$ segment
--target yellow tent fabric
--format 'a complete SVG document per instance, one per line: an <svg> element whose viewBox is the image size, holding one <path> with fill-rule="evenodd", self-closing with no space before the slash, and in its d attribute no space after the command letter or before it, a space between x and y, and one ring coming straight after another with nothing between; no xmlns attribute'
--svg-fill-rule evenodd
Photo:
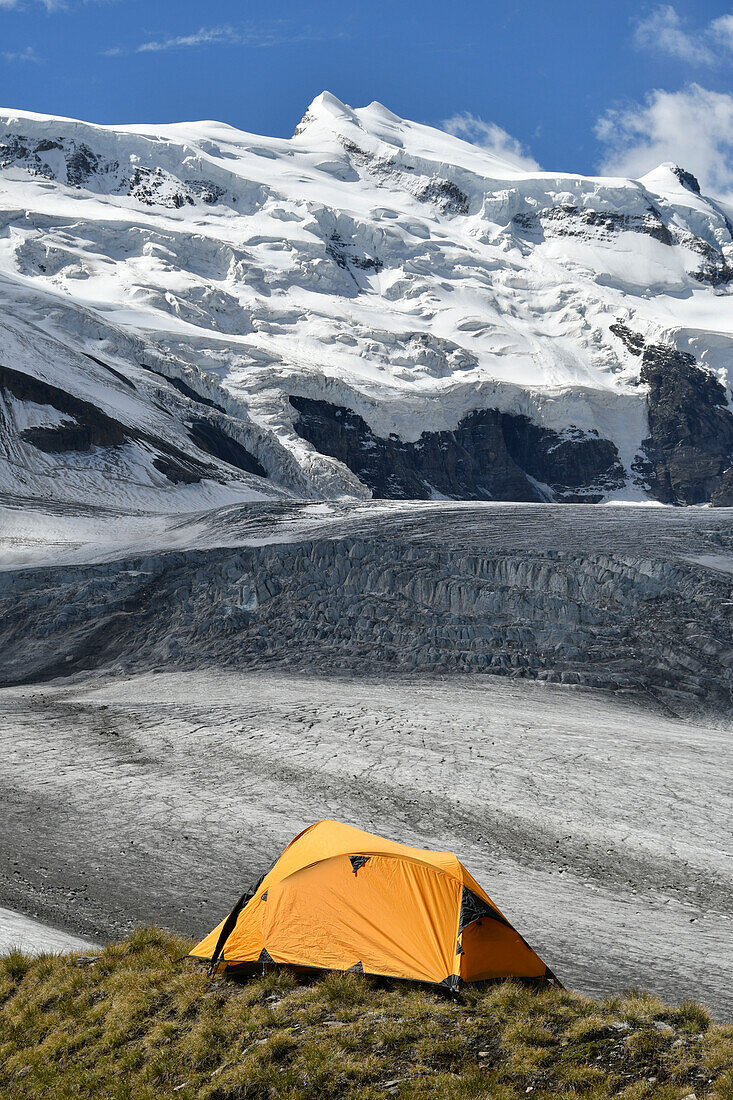
<svg viewBox="0 0 733 1100"><path fill-rule="evenodd" d="M296 837L250 895L245 893L227 918L195 947L191 956L210 961L212 967L240 968L260 964L282 964L319 969L356 970L369 974L435 983L457 990L461 983L504 977L555 977L452 853L415 849L329 819L310 826Z"/></svg>

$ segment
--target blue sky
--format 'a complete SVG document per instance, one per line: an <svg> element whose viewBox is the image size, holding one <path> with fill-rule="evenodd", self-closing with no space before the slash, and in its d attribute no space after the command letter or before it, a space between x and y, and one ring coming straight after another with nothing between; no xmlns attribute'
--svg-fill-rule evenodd
<svg viewBox="0 0 733 1100"><path fill-rule="evenodd" d="M508 132L543 168L592 172L601 168L637 173L661 159L679 159L722 194L733 188L733 4L698 0L664 4L617 0L602 5L592 0L391 0L313 0L308 4L277 0L257 4L215 0L0 0L0 102L3 106L68 115L99 122L158 122L214 117L253 132L289 136L310 100L325 87L354 107L378 99L400 115L437 125L445 123L465 136L490 144L503 141L496 127Z"/></svg>

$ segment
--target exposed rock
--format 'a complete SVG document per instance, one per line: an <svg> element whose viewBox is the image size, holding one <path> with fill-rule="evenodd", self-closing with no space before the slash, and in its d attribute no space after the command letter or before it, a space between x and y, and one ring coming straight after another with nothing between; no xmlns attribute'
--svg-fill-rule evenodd
<svg viewBox="0 0 733 1100"><path fill-rule="evenodd" d="M20 166L31 175L53 180L74 188L106 191L129 195L145 205L178 208L200 202L210 205L219 201L226 193L225 188L208 179L177 179L158 165L149 166L142 164L122 166L118 160L107 159L96 152L87 144L73 139L33 140L21 135L9 134L0 146L0 170L12 166Z"/></svg>
<svg viewBox="0 0 733 1100"><path fill-rule="evenodd" d="M173 484L192 484L199 483L206 472L206 468L200 465L196 466L190 463L184 463L167 456L153 459L152 465L168 479Z"/></svg>
<svg viewBox="0 0 733 1100"><path fill-rule="evenodd" d="M340 460L369 487L375 497L391 499L428 499L437 494L464 499L539 501L542 497L509 455L502 435L500 416L496 410L482 410L465 419L454 432L423 433L417 443L406 442L393 435L387 438L376 435L361 417L352 411L323 401L291 396L289 401L300 412L294 428L319 451Z"/></svg>
<svg viewBox="0 0 733 1100"><path fill-rule="evenodd" d="M137 166L133 171L129 184L129 194L146 205L153 206L166 206L179 209L186 204L193 205L194 200L192 196L174 187L165 195L164 190L171 178L159 168L152 169L142 166Z"/></svg>
<svg viewBox="0 0 733 1100"><path fill-rule="evenodd" d="M267 473L257 459L244 446L227 434L213 421L200 418L196 418L189 421L189 433L192 440L199 449L229 464L247 472L255 474L261 477L267 477Z"/></svg>
<svg viewBox="0 0 733 1100"><path fill-rule="evenodd" d="M634 332L622 323L616 323L609 326L611 332L617 336L632 355L637 356L642 355L645 347L645 341L642 335Z"/></svg>
<svg viewBox="0 0 733 1100"><path fill-rule="evenodd" d="M533 212L520 212L513 217L512 222L525 232L540 233L546 236L579 236L584 237L599 236L607 238L621 232L633 232L645 234L667 245L674 245L674 237L664 223L660 213L655 207L650 206L644 215L626 214L608 210L598 210L577 207L571 204L561 204Z"/></svg>
<svg viewBox="0 0 733 1100"><path fill-rule="evenodd" d="M292 396L289 401L300 412L294 428L318 450L341 461L369 487L375 497L395 499L427 499L435 495L461 499L543 501L549 495L534 483L545 483L560 500L596 502L608 491L624 484L625 476L614 444L594 434L572 429L562 435L533 423L529 418L492 409L476 410L463 419L453 431L424 432L414 444L393 436L386 438L376 435L354 411L317 400Z"/></svg>
<svg viewBox="0 0 733 1100"><path fill-rule="evenodd" d="M157 454L151 464L173 484L199 482L206 477L219 481L226 480L219 468L203 463L166 440L120 422L91 403L30 375L0 365L0 395L4 389L18 399L50 406L71 419L68 423L24 428L19 434L22 440L47 453L88 452L97 447L108 448L134 442L144 444ZM239 469L266 478L266 472L254 456L215 424L202 418L192 418L188 429L191 440L197 448Z"/></svg>
<svg viewBox="0 0 733 1100"><path fill-rule="evenodd" d="M340 268L346 270L351 266L361 270L372 270L378 273L384 266L380 259L359 254L345 242L339 233L333 230L326 245L326 253Z"/></svg>
<svg viewBox="0 0 733 1100"><path fill-rule="evenodd" d="M695 272L692 272L692 276L699 282L714 286L728 285L733 279L733 267L721 256L718 258L706 260Z"/></svg>
<svg viewBox="0 0 733 1100"><path fill-rule="evenodd" d="M154 370L148 366L146 369L162 378L169 384L179 392L191 400L199 404L213 408L222 413L225 413L225 409L219 404L195 391L181 379L174 376L170 376Z"/></svg>
<svg viewBox="0 0 733 1100"><path fill-rule="evenodd" d="M464 215L469 213L469 197L456 184L448 180L432 180L421 188L417 196L421 201L430 202L438 206L442 214L460 214Z"/></svg>
<svg viewBox="0 0 733 1100"><path fill-rule="evenodd" d="M186 183L187 188L200 198L201 201L208 205L214 204L227 193L225 189L211 180L187 180Z"/></svg>
<svg viewBox="0 0 733 1100"><path fill-rule="evenodd" d="M650 345L644 349L640 377L649 387L649 436L642 444L645 460L636 464L636 472L647 479L650 493L664 504L698 504L709 502L719 505L733 504L733 414L728 406L726 391L714 375L698 367L693 356L662 345Z"/></svg>
<svg viewBox="0 0 733 1100"><path fill-rule="evenodd" d="M89 146L84 143L78 143L67 153L66 158L67 184L74 187L82 187L92 175L100 171L100 159ZM114 165L104 166L107 171L115 169L119 166L115 163Z"/></svg>
<svg viewBox="0 0 733 1100"><path fill-rule="evenodd" d="M74 425L46 428L29 428L21 432L21 437L43 450L53 452L73 450L86 451L94 446L107 447L120 445L131 437L131 433L119 422L91 403L76 397L61 389L25 373L0 365L0 391L5 390L20 400L25 400L51 406L59 412L72 418Z"/></svg>
<svg viewBox="0 0 733 1100"><path fill-rule="evenodd" d="M701 191L700 185L696 177L691 173L676 165L672 167L672 171L682 185L694 193L699 195Z"/></svg>
<svg viewBox="0 0 733 1100"><path fill-rule="evenodd" d="M132 380L128 378L103 361L88 352L82 352L84 356L111 374L126 386L134 391L136 387Z"/></svg>
<svg viewBox="0 0 733 1100"><path fill-rule="evenodd" d="M20 437L25 441L38 449L50 454L55 454L67 452L88 452L100 437L99 425L92 423L80 424L66 423L56 426L37 426L26 428L20 432ZM107 443L100 445L115 445Z"/></svg>
<svg viewBox="0 0 733 1100"><path fill-rule="evenodd" d="M536 424L528 417L504 413L501 418L503 433L510 455L524 471L539 482L549 485L558 501L596 503L606 494L622 487L627 480L615 445L609 440L601 437L595 430L585 432L573 427L567 429L561 434Z"/></svg>

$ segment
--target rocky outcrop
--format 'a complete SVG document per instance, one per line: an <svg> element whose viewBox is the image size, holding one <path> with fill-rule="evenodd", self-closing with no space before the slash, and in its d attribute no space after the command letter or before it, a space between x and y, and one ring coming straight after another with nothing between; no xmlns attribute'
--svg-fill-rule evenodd
<svg viewBox="0 0 733 1100"><path fill-rule="evenodd" d="M644 214L628 214L610 210L596 210L589 208L580 208L571 204L561 204L542 209L536 212L521 212L515 215L512 220L515 226L526 233L543 235L549 237L557 236L596 237L609 238L621 232L635 232L651 237L666 245L673 245L674 237L664 222L659 211L650 205Z"/></svg>
<svg viewBox="0 0 733 1100"><path fill-rule="evenodd" d="M640 380L649 386L648 403L649 435L642 443L643 457L635 463L634 469L638 479L655 499L667 504L683 505L709 503L720 506L733 506L733 413L728 405L726 390L713 374L697 366L693 356L662 345L649 345L641 348L638 337L634 337L635 354L642 354Z"/></svg>
<svg viewBox="0 0 733 1100"><path fill-rule="evenodd" d="M699 195L701 194L700 184L697 178L690 172L676 165L672 167L672 171L681 184L693 193Z"/></svg>
<svg viewBox="0 0 733 1100"><path fill-rule="evenodd" d="M59 424L31 426L20 430L19 439L48 454L81 453L139 443L151 449L155 455L151 464L173 484L199 483L203 478L222 479L222 471L190 454L166 440L119 421L92 403L24 372L0 365L0 403L4 392L19 400L50 407L69 419ZM187 426L189 438L198 450L245 472L267 478L267 473L255 457L241 444L223 431L214 421L201 417L192 417ZM4 442L0 432L0 446ZM108 369L107 365L93 360Z"/></svg>
<svg viewBox="0 0 733 1100"><path fill-rule="evenodd" d="M501 414L502 431L508 450L514 460L529 476L550 487L556 500L562 502L596 503L608 493L624 486L626 478L616 447L610 440L602 438L596 430L584 432L573 426L560 433L536 424L527 416Z"/></svg>
<svg viewBox="0 0 733 1100"><path fill-rule="evenodd" d="M87 451L94 447L106 447L119 446L131 438L131 433L118 421L93 404L24 372L0 364L0 397L4 391L20 400L48 406L72 419L68 425L28 428L21 432L21 437L34 446L49 453L68 451Z"/></svg>
<svg viewBox="0 0 733 1100"><path fill-rule="evenodd" d="M343 270L348 270L352 267L364 271L372 271L379 272L384 266L380 259L369 256L361 255L350 245L344 241L340 233L335 230L330 233L326 247L326 254Z"/></svg>
<svg viewBox="0 0 733 1100"><path fill-rule="evenodd" d="M29 175L54 180L73 188L129 195L144 205L179 209L184 206L200 203L211 205L220 201L226 194L225 188L210 180L199 178L180 180L157 165L148 166L132 162L126 165L97 153L85 142L67 138L34 140L25 135L10 132L0 144L0 170L18 167L26 171Z"/></svg>
<svg viewBox="0 0 733 1100"><path fill-rule="evenodd" d="M453 431L424 432L416 442L407 442L394 435L384 438L373 432L362 418L349 409L320 400L291 396L290 401L299 414L294 426L297 432L319 451L341 461L367 485L375 497L393 499L428 499L435 496L470 500L541 501L553 498L562 501L598 502L604 494L624 484L625 476L614 444L593 432L585 433L574 427L561 434L535 424L527 417L490 409L476 410L463 419Z"/></svg>
<svg viewBox="0 0 733 1100"><path fill-rule="evenodd" d="M455 214L464 215L469 213L469 198L452 180L430 180L417 194L417 198L425 202L433 203L444 214Z"/></svg>
<svg viewBox="0 0 733 1100"><path fill-rule="evenodd" d="M609 241L620 233L631 232L648 236L669 247L680 245L703 258L700 267L690 273L698 282L714 286L725 285L733 280L733 268L722 251L706 240L678 226L666 224L659 209L650 204L643 214L632 214L604 209L580 208L571 204L561 204L534 211L521 211L513 216L512 223L521 234L531 238L576 237L588 240ZM675 174L688 189L694 191L697 182L693 176L678 169Z"/></svg>
<svg viewBox="0 0 733 1100"><path fill-rule="evenodd" d="M189 434L193 443L202 451L211 455L230 465L249 473L255 474L261 477L267 477L267 473L255 456L241 444L223 431L214 421L203 418L193 418L188 423Z"/></svg>

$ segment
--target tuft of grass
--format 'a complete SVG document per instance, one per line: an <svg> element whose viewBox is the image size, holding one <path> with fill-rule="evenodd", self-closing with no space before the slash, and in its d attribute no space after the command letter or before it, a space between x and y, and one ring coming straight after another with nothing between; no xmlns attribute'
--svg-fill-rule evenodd
<svg viewBox="0 0 733 1100"><path fill-rule="evenodd" d="M600 1002L549 986L532 988L513 981L466 989L455 1003L439 992L403 983L379 983L359 975L330 973L307 981L279 968L241 982L206 977L203 967L181 958L192 945L158 928L142 928L122 943L108 945L94 962L72 955L25 956L16 950L0 957L0 1096L13 1100L264 1100L384 1100L392 1095L410 1100L546 1100L557 1096L590 1100L680 1100L694 1092L698 1100L733 1100L733 1028L712 1024L705 1008L691 1001L674 1008L638 990Z"/></svg>

